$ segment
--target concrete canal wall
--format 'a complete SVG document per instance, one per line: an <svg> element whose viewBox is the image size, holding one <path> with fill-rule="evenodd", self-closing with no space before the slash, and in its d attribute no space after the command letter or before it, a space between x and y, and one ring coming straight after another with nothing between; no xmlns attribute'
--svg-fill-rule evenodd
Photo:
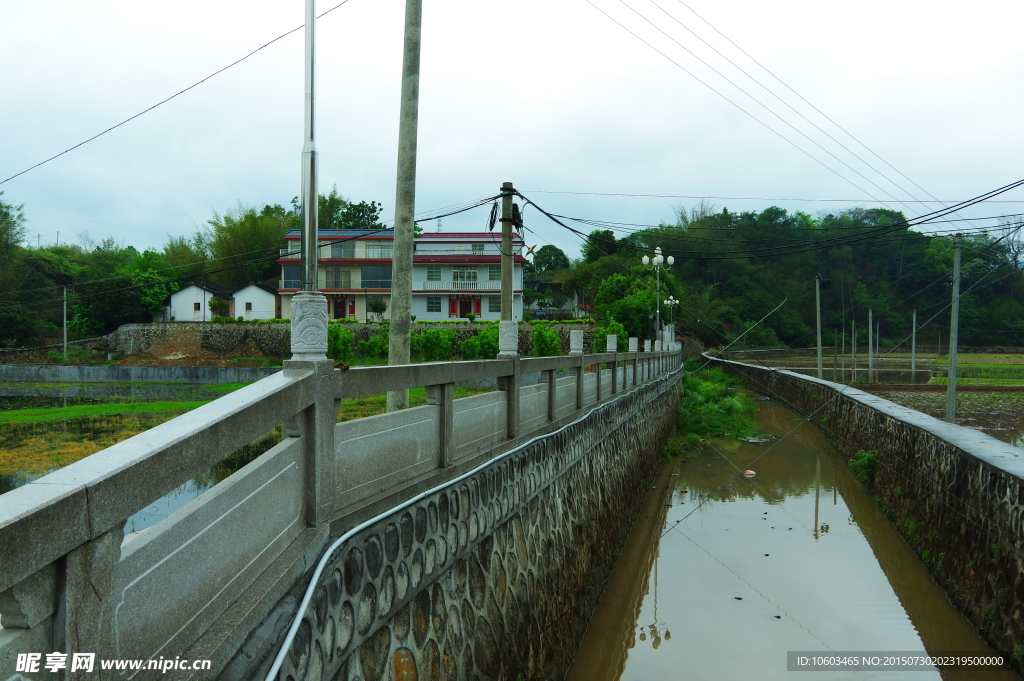
<svg viewBox="0 0 1024 681"><path fill-rule="evenodd" d="M91 383L131 382L204 384L254 382L282 370L273 368L218 367L163 367L54 365L25 365L9 364L0 366L0 382Z"/></svg>
<svg viewBox="0 0 1024 681"><path fill-rule="evenodd" d="M1019 673L1024 652L1024 482L1024 451L973 429L952 425L860 390L788 371L774 370L713 358L712 363L743 379L748 388L784 402L809 416L828 434L841 453L849 459L861 451L877 451L873 480L867 485L896 528L954 602L990 643L1014 660Z"/></svg>

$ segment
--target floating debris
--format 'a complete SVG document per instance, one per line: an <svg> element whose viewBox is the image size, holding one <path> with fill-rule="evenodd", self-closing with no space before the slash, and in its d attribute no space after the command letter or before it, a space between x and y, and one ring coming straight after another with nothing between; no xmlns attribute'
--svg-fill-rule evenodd
<svg viewBox="0 0 1024 681"><path fill-rule="evenodd" d="M737 439L744 442L756 444L761 444L769 442L775 439L775 437L771 435L765 434L755 436L747 437L738 437Z"/></svg>
<svg viewBox="0 0 1024 681"><path fill-rule="evenodd" d="M742 597L734 597L735 600L743 600Z"/></svg>
<svg viewBox="0 0 1024 681"><path fill-rule="evenodd" d="M773 617L776 619L781 619L781 616L777 615Z"/></svg>
<svg viewBox="0 0 1024 681"><path fill-rule="evenodd" d="M749 470L744 470L742 474L746 477L752 477L756 476L756 472L748 469Z"/></svg>

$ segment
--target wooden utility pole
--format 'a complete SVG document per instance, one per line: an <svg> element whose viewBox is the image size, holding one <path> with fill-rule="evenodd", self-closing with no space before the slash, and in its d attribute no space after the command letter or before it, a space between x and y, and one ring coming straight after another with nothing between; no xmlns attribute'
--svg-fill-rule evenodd
<svg viewBox="0 0 1024 681"><path fill-rule="evenodd" d="M415 195L418 119L418 98L420 63L422 0L406 0L405 29L400 114L399 145L397 169L395 221L392 260L391 317L389 345L389 365L409 364L410 358L412 278L415 230ZM386 408L389 412L407 408L409 404L408 389L388 391Z"/></svg>
<svg viewBox="0 0 1024 681"><path fill-rule="evenodd" d="M961 267L962 234L958 233L954 238L954 265L952 289L952 300L950 330L949 355L947 387L946 414L946 422L955 423L958 338Z"/></svg>

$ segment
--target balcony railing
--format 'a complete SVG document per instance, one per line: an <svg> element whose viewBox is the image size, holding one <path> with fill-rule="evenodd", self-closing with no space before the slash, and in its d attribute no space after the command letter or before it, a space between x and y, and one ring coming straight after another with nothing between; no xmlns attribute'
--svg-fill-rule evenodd
<svg viewBox="0 0 1024 681"><path fill-rule="evenodd" d="M280 288L285 289L297 289L301 288L301 284L300 280L282 280Z"/></svg>
<svg viewBox="0 0 1024 681"><path fill-rule="evenodd" d="M423 284L423 290L492 290L500 290L500 281L425 281Z"/></svg>
<svg viewBox="0 0 1024 681"><path fill-rule="evenodd" d="M293 248L283 248L279 249L279 256L284 257L291 257L296 259L300 257L300 252L298 247Z"/></svg>
<svg viewBox="0 0 1024 681"><path fill-rule="evenodd" d="M478 255L499 256L501 253L499 246L491 247L489 246L483 250L457 249L443 249L423 248L417 247L414 253L417 256L442 255ZM522 246L513 246L513 255L521 255L522 251Z"/></svg>

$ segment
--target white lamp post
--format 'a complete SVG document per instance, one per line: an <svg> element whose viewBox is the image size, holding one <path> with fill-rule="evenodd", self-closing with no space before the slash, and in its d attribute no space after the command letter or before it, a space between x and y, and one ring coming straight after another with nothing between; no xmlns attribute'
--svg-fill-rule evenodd
<svg viewBox="0 0 1024 681"><path fill-rule="evenodd" d="M663 257L659 246L654 248L655 256L651 258L645 254L642 258L642 262L645 267L656 270L657 288L656 309L656 336L655 340L660 340L662 336L660 314L660 269L663 263L667 263L671 267L674 263L674 256Z"/></svg>

